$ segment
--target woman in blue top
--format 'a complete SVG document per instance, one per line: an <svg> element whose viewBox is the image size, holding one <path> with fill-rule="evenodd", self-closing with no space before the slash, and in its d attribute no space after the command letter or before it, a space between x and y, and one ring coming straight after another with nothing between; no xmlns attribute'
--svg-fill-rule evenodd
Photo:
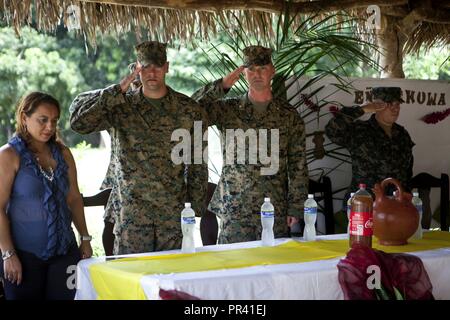
<svg viewBox="0 0 450 320"><path fill-rule="evenodd" d="M81 258L89 258L93 254L85 220L83 203L77 184L77 176L75 162L69 149L57 139L57 123L60 116L60 107L58 101L50 95L39 92L33 92L24 97L18 105L16 112L16 134L8 143L0 148L0 246L3 263L0 263L0 276L4 278L5 295L7 299L73 299L75 292L74 278L75 266ZM81 243L78 249L75 236L71 226L72 221L81 236Z"/></svg>

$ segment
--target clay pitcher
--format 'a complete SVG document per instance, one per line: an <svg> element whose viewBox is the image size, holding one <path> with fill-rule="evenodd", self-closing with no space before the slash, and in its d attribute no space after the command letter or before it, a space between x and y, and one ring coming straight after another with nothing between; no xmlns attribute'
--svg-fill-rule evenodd
<svg viewBox="0 0 450 320"><path fill-rule="evenodd" d="M388 246L393 245L403 245L407 244L407 239L411 237L415 232L418 226L419 220L419 213L411 201L413 196L406 192L404 192L399 181L393 178L387 178L379 184L375 184L374 191L376 197L373 208L373 230L374 234L378 239L380 244ZM394 197L387 197L384 193L385 188L388 184L392 184L396 186L397 190Z"/></svg>

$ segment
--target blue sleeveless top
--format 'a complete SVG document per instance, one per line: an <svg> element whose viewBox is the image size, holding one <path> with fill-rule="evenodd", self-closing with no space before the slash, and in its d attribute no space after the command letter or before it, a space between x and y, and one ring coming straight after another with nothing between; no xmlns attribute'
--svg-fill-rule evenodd
<svg viewBox="0 0 450 320"><path fill-rule="evenodd" d="M54 179L50 181L42 175L35 159L23 140L15 135L8 143L14 148L20 157L20 166L13 184L7 208L7 212L10 222L11 234L15 248L35 254L40 259L47 260L53 256L66 254L69 248L77 243L71 226L72 218L66 200L69 189L68 172L68 167L60 150L55 143L50 144L51 153L57 164L54 174Z"/></svg>

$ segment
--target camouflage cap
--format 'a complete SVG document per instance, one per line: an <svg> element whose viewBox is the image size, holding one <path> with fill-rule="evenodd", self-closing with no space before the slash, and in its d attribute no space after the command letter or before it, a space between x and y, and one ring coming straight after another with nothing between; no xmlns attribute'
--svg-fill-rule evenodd
<svg viewBox="0 0 450 320"><path fill-rule="evenodd" d="M166 48L167 44L154 41L145 41L135 46L136 53L138 62L139 61L144 67L152 63L161 66L167 61Z"/></svg>
<svg viewBox="0 0 450 320"><path fill-rule="evenodd" d="M401 96L402 96L402 91L400 87L376 87L372 88L372 99L379 99L385 102L392 102L397 101L401 103L404 103L404 101Z"/></svg>
<svg viewBox="0 0 450 320"><path fill-rule="evenodd" d="M244 56L243 59L243 64L246 68L252 65L256 65L260 66L262 65L266 65L272 62L271 58L272 50L273 49L263 47L261 46L247 46L243 51Z"/></svg>

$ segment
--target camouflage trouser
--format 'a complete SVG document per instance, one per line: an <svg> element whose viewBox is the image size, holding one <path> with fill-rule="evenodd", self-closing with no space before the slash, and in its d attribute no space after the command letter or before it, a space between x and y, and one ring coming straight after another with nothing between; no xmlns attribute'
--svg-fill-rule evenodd
<svg viewBox="0 0 450 320"><path fill-rule="evenodd" d="M179 249L181 248L182 236L180 221L179 210L159 209L158 212L153 211L150 206L143 201L136 200L134 203L123 206L120 212L119 218L114 227L115 240L114 243L114 254L126 254Z"/></svg>
<svg viewBox="0 0 450 320"><path fill-rule="evenodd" d="M221 230L219 236L218 243L221 244L251 241L260 240L262 229L260 215L259 213L254 213L247 215L241 219L242 213L238 215L224 215L220 220ZM287 225L286 216L276 216L275 217L274 229L273 227L275 238L287 237L289 233L289 229Z"/></svg>
<svg viewBox="0 0 450 320"><path fill-rule="evenodd" d="M105 208L105 210L103 218L105 222L109 222L113 224L115 223L116 216L117 217L120 213L120 202L117 195L115 195L114 188L110 195L110 200L109 200L107 205Z"/></svg>

